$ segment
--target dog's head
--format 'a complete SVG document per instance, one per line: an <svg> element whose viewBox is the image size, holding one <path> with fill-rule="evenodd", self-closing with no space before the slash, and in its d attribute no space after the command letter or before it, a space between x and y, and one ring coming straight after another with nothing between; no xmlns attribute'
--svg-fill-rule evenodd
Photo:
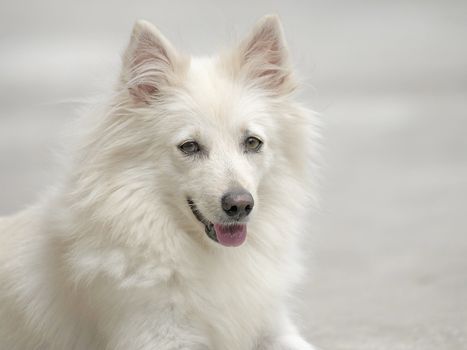
<svg viewBox="0 0 467 350"><path fill-rule="evenodd" d="M274 197L275 186L281 186L278 176L286 174L292 176L302 166L306 135L304 117L292 102L290 96L296 86L289 63L288 53L279 19L274 16L267 16L258 23L250 35L234 49L214 57L190 59L176 51L155 27L144 21L136 22L129 46L124 55L118 110L120 114L131 115L133 122L120 126L118 130L129 129L127 140L116 141L131 149L134 142L134 150L120 152L118 157L140 157L143 152L145 161L152 163L138 172L154 178L154 186L167 204L178 213L176 219L210 239L225 246L239 246L245 241L248 225ZM282 193L282 196L293 196L293 193Z"/></svg>

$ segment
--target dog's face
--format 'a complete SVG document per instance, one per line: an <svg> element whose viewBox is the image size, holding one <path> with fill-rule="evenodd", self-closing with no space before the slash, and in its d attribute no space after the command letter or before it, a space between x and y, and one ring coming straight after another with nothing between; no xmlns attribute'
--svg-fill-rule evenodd
<svg viewBox="0 0 467 350"><path fill-rule="evenodd" d="M232 52L213 58L189 60L179 55L167 40L151 25L145 22L138 22L135 27L129 47L125 55L122 80L134 109L151 121L150 126L160 170L161 182L167 184L166 200L181 211L197 229L204 231L210 239L225 246L239 246L245 241L248 223L262 207L259 194L263 180L268 176L274 160L285 155L279 151L291 136L282 118L280 106L294 88L280 24L276 17L266 17L258 23L252 34Z"/></svg>
<svg viewBox="0 0 467 350"><path fill-rule="evenodd" d="M275 126L271 115L261 98L233 85L229 80L212 71L212 62L191 62L195 63L188 75L185 84L185 96L173 104L171 118L176 117L170 124L171 130L164 136L171 136L166 141L170 148L170 161L174 176L179 177L178 196L185 200L184 206L191 209L191 215L197 218L204 226L206 234L212 239L226 246L240 245L245 240L248 220L259 208L258 187L270 167L274 156L271 146L274 142Z"/></svg>

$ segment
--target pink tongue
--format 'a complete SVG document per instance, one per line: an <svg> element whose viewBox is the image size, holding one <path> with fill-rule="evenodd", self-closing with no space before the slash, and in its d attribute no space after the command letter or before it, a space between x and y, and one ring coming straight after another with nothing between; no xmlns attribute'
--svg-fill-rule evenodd
<svg viewBox="0 0 467 350"><path fill-rule="evenodd" d="M246 225L237 224L233 225L227 225L215 224L214 227L216 234L218 240L221 245L235 247L241 245L245 241L247 232Z"/></svg>

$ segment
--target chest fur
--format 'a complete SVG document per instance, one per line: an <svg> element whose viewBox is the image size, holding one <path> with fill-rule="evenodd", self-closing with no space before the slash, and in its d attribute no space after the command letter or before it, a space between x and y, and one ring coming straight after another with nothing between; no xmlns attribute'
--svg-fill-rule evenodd
<svg viewBox="0 0 467 350"><path fill-rule="evenodd" d="M204 325L214 349L238 350L253 349L255 343L263 332L267 330L269 324L280 307L286 283L279 267L265 256L255 255L239 257L235 259L222 259L215 264L203 267L199 279L184 286L194 315Z"/></svg>

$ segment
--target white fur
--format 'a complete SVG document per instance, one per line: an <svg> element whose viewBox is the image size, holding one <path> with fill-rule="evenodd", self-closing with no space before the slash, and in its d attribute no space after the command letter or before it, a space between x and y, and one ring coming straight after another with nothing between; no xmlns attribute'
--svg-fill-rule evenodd
<svg viewBox="0 0 467 350"><path fill-rule="evenodd" d="M295 87L280 24L276 17L270 16L260 21L250 36L235 49L215 57L189 59L180 55L154 27L142 20L136 24L114 95L89 117L91 122L80 142L62 182L42 203L12 217L0 219L0 349L62 349L254 350L303 350L312 348L298 334L287 313L287 299L300 275L299 236L307 230L303 223L309 208L309 156L315 154L313 116L293 101L292 92ZM240 247L226 248L209 239L186 203L188 195L211 222L221 215L220 198L231 186L241 186L251 192L256 202L249 221L247 241ZM183 140L195 138L209 151L201 158L186 157L177 147ZM246 130L262 138L264 144L261 154L245 154L240 146Z"/></svg>

